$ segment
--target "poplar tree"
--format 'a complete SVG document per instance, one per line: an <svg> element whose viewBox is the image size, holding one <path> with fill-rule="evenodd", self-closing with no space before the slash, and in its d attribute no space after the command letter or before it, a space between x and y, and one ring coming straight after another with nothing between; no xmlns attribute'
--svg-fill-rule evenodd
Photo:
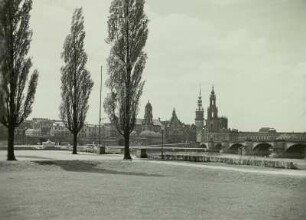
<svg viewBox="0 0 306 220"><path fill-rule="evenodd" d="M91 78L90 73L86 68L87 59L87 55L84 49L84 41L85 37L84 24L84 18L82 14L82 7L75 10L72 18L71 33L66 38L64 44L64 49L62 53L62 57L65 63L61 70L62 75L61 78L61 91L62 101L60 107L60 117L66 127L73 135L73 154L77 154L77 137L82 128L83 128L89 106L88 104L88 100L94 83Z"/></svg>
<svg viewBox="0 0 306 220"><path fill-rule="evenodd" d="M0 121L8 130L8 148L7 160L16 160L14 153L14 138L15 128L19 126L31 113L38 80L38 71L34 70L28 81L28 77L32 64L31 58L27 56L30 46L32 35L32 31L29 27L30 16L30 12L32 8L32 0L2 0L0 3ZM27 86L27 90L25 93L24 91Z"/></svg>
<svg viewBox="0 0 306 220"><path fill-rule="evenodd" d="M110 7L110 13L108 21L108 36L107 41L111 46L109 57L107 61L108 66L108 70L107 70L109 77L106 84L110 90L104 102L104 108L108 115L110 120L116 127L118 131L124 138L125 145L124 148L124 159L131 159L129 148L130 140L130 135L135 126L136 117L138 112L139 101L143 91L144 83L142 79L142 75L145 65L147 56L143 49L146 43L148 32L147 23L148 25L148 19L144 12L144 8L145 0L113 0Z"/></svg>

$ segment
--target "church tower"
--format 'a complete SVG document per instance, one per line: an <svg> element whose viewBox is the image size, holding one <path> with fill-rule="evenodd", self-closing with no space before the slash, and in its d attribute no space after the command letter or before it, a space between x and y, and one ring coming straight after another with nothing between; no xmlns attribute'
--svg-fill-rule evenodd
<svg viewBox="0 0 306 220"><path fill-rule="evenodd" d="M196 129L196 140L197 142L201 142L202 140L202 134L204 126L204 110L202 106L202 99L201 94L201 90L200 88L200 93L198 99L196 113L195 121Z"/></svg>
<svg viewBox="0 0 306 220"><path fill-rule="evenodd" d="M210 104L207 110L207 117L206 130L209 132L217 132L221 129L228 126L227 125L225 126L223 124L223 119L219 118L218 117L218 109L216 103L216 95L214 89L214 87L212 87L212 90L210 96Z"/></svg>
<svg viewBox="0 0 306 220"><path fill-rule="evenodd" d="M145 107L144 123L145 125L149 126L153 125L153 120L152 107L151 102L150 104L149 100Z"/></svg>
<svg viewBox="0 0 306 220"><path fill-rule="evenodd" d="M216 105L216 96L214 91L214 87L212 87L212 89L210 97L210 106L208 107L207 118L210 119L217 119L218 117L218 109Z"/></svg>

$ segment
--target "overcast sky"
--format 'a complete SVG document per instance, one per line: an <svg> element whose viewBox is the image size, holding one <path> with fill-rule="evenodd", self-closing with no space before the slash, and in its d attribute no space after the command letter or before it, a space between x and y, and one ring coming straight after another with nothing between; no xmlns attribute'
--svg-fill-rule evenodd
<svg viewBox="0 0 306 220"><path fill-rule="evenodd" d="M192 0L188 1L170 0L147 0L145 10L149 20L149 34L145 50L149 56L143 75L146 82L141 100L139 118L143 118L145 105L149 100L153 107L153 117L169 121L174 107L180 120L185 123L194 123L195 112L199 90L201 84L205 118L212 84L214 85L220 114L228 117L229 127L245 131L257 131L260 127L267 126L275 128L279 131L306 131L306 0ZM75 8L82 6L84 11L86 36L85 41L85 48L89 58L87 66L95 83L89 102L90 106L87 117L88 123L98 123L99 101L100 66L104 65L103 81L106 79L106 59L109 54L109 47L105 42L107 35L107 17L111 0L34 0L31 21L31 27L34 31L30 54L33 58L34 66L40 73L36 97L31 117L59 118L60 90L60 69L63 63L60 57L65 37L69 33L72 14ZM102 97L104 99L108 91L103 82ZM102 117L107 117L103 109Z"/></svg>

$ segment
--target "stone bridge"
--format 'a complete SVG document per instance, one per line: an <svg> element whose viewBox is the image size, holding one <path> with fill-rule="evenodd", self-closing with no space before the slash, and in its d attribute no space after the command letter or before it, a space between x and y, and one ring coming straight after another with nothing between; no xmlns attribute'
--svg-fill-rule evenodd
<svg viewBox="0 0 306 220"><path fill-rule="evenodd" d="M208 150L226 153L240 154L245 155L249 155L264 156L275 157L298 158L306 158L306 141L288 141L284 140L266 141L254 141L248 140L250 141L243 141L229 142L231 141L215 142L212 141L208 142L202 142L200 146L207 148Z"/></svg>

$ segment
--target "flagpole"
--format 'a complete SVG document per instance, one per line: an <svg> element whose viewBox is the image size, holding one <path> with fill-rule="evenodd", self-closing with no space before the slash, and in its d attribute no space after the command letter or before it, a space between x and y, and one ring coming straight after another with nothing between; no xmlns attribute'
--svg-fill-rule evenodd
<svg viewBox="0 0 306 220"><path fill-rule="evenodd" d="M100 96L99 111L99 148L101 144L101 101L102 85L102 72L103 68L101 64L101 73L100 88Z"/></svg>

